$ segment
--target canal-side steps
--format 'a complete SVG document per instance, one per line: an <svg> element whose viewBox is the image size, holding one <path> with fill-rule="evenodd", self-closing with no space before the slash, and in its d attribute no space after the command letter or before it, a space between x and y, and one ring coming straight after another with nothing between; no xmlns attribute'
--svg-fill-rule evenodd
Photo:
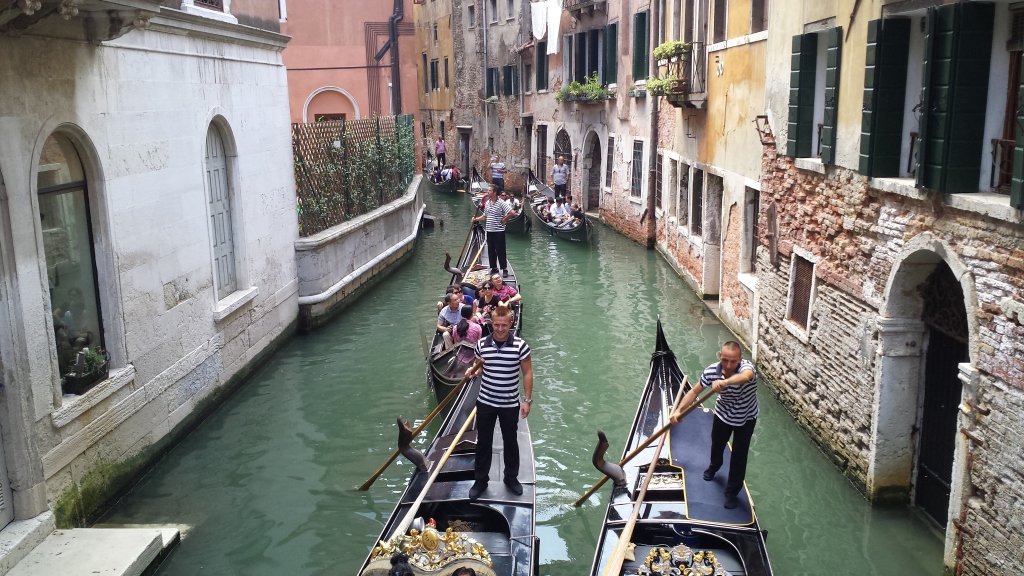
<svg viewBox="0 0 1024 576"><path fill-rule="evenodd" d="M89 528L56 530L51 533L8 572L6 576L93 576L99 574L105 576L140 576L161 562L180 540L179 529L171 527L148 527L144 528Z"/></svg>

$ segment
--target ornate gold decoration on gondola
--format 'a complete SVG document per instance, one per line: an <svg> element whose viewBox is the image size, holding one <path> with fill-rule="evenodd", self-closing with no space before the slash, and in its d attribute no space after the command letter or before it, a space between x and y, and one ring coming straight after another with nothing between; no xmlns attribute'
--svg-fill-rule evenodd
<svg viewBox="0 0 1024 576"><path fill-rule="evenodd" d="M652 549L643 563L637 570L636 576L730 576L730 574L715 557L714 552L702 550L696 551L684 544L680 544L672 548L657 547Z"/></svg>
<svg viewBox="0 0 1024 576"><path fill-rule="evenodd" d="M394 537L387 541L380 541L371 553L371 559L361 576L386 576L391 566L390 559L395 553L406 553L409 557L409 563L416 573L430 576L450 573L459 567L466 566L474 569L478 576L495 576L492 560L489 553L481 543L449 527L442 534L432 525L427 525L422 531L412 527L407 534Z"/></svg>

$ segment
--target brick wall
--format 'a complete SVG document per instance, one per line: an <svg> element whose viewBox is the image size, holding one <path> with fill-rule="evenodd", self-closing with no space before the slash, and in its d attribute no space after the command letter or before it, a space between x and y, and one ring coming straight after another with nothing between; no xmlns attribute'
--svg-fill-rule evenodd
<svg viewBox="0 0 1024 576"><path fill-rule="evenodd" d="M737 279L741 269L742 245L744 231L740 215L742 206L734 202L729 208L728 222L724 239L723 237L722 284L720 291L720 300L723 306L727 306L731 308L733 314L737 319L746 320L751 318L750 302L746 290Z"/></svg>

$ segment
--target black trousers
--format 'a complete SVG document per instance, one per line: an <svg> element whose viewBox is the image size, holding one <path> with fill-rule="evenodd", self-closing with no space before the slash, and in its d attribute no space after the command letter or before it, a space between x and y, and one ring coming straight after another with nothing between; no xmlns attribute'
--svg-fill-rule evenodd
<svg viewBox="0 0 1024 576"><path fill-rule="evenodd" d="M486 240L488 248L488 254L491 272L499 269L504 271L507 267L505 232L486 232Z"/></svg>
<svg viewBox="0 0 1024 576"><path fill-rule="evenodd" d="M560 197L564 198L566 194L566 184L554 184L554 189L555 197L558 198Z"/></svg>
<svg viewBox="0 0 1024 576"><path fill-rule="evenodd" d="M496 188L497 192L500 193L504 190L504 178L492 178L492 182Z"/></svg>
<svg viewBox="0 0 1024 576"><path fill-rule="evenodd" d="M437 162L437 166L443 168L446 164L446 155L445 153L441 153L436 155Z"/></svg>
<svg viewBox="0 0 1024 576"><path fill-rule="evenodd" d="M475 481L487 481L492 460L492 450L495 421L499 423L503 440L504 468L504 474L506 478L517 478L519 470L519 452L517 434L519 415L519 407L503 408L497 408L477 403L476 425L477 429L477 443L475 457Z"/></svg>
<svg viewBox="0 0 1024 576"><path fill-rule="evenodd" d="M736 427L725 423L716 416L713 424L711 436L711 453L709 469L716 472L723 465L724 453L728 440L732 435L732 454L730 462L730 470L725 492L728 495L737 495L742 488L744 482L750 443L756 422L756 418L746 422L741 426Z"/></svg>

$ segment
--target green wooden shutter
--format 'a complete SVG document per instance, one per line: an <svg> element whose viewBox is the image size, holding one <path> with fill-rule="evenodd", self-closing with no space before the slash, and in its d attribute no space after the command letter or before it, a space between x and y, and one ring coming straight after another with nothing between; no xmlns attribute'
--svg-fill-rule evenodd
<svg viewBox="0 0 1024 576"><path fill-rule="evenodd" d="M994 18L994 5L985 3L945 5L929 9L929 29L927 34L924 75L924 101L917 180L917 186L947 192L973 192L978 190L984 142L984 129Z"/></svg>
<svg viewBox="0 0 1024 576"><path fill-rule="evenodd" d="M836 153L837 131L837 124L841 54L843 39L842 27L833 27L827 31L827 54L825 88L824 117L822 135L821 159L824 164L835 164Z"/></svg>
<svg viewBox="0 0 1024 576"><path fill-rule="evenodd" d="M900 156L908 64L910 29L911 20L907 18L889 18L869 21L866 61L859 170L862 175L880 177L898 177L900 173Z"/></svg>
<svg viewBox="0 0 1024 576"><path fill-rule="evenodd" d="M536 45L537 58L536 71L536 86L537 90L546 90L548 87L548 66L547 41L538 41Z"/></svg>
<svg viewBox="0 0 1024 576"><path fill-rule="evenodd" d="M812 146L814 111L814 98L817 39L817 34L812 33L793 36L792 48L791 71L787 155L793 157L812 157Z"/></svg>
<svg viewBox="0 0 1024 576"><path fill-rule="evenodd" d="M648 41L648 12L645 11L634 14L633 47L633 78L634 82L647 79L648 75L648 60L647 58L649 50Z"/></svg>
<svg viewBox="0 0 1024 576"><path fill-rule="evenodd" d="M605 76L604 83L608 84L617 83L618 46L618 35L617 30L618 26L617 22L606 26L605 41Z"/></svg>
<svg viewBox="0 0 1024 576"><path fill-rule="evenodd" d="M574 59L574 74L573 79L579 82L586 82L587 35L586 33L579 33L574 36L575 40Z"/></svg>
<svg viewBox="0 0 1024 576"><path fill-rule="evenodd" d="M1011 206L1019 210L1024 210L1024 128L1024 93L1024 73L1022 73L1018 96L1018 107L1015 113L1017 122L1016 131L1016 141L1014 151L1013 173L1011 184ZM1024 72L1024 61L1022 61L1022 72Z"/></svg>

